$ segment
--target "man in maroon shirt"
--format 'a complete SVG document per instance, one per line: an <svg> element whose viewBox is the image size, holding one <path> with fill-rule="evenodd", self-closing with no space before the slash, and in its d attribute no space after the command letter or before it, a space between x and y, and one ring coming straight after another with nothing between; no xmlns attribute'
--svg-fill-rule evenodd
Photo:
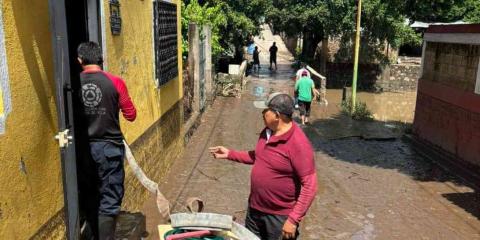
<svg viewBox="0 0 480 240"><path fill-rule="evenodd" d="M266 128L261 133L255 149L251 151L240 151L230 150L221 146L209 148L211 152L216 159L227 159L241 163L253 165L251 176L251 190L249 200L249 207L246 218L246 227L263 240L294 239L298 238L298 226L314 199L317 191L317 179L312 146L303 132L292 120L292 115L294 111L294 99L288 95L281 93L275 93L270 95L266 102L255 103L257 108L263 108L263 117Z"/></svg>
<svg viewBox="0 0 480 240"><path fill-rule="evenodd" d="M102 70L100 66L103 61L101 48L97 43L87 42L79 45L77 50L78 60L82 67L83 71L80 76L81 92L80 100L83 110L82 119L88 129L88 137L90 156L84 160L79 170L80 176L89 176L95 179L79 186L80 194L80 200L86 202L86 218L94 239L114 239L116 222L116 218L119 213L124 194L124 179L125 175L123 163L125 152L123 141L123 135L120 128L119 114L120 110L127 121L134 121L136 117L136 110L128 93L124 80Z"/></svg>

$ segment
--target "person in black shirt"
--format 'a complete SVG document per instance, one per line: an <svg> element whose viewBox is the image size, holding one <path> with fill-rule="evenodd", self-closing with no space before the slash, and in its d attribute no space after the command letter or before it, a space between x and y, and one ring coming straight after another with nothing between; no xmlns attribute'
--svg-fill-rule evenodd
<svg viewBox="0 0 480 240"><path fill-rule="evenodd" d="M125 153L125 149L123 141L124 137L120 128L120 112L127 121L134 121L136 117L136 109L130 97L124 80L100 69L103 61L102 51L99 45L93 42L81 43L77 50L78 60L83 70L80 75L81 91L80 100L83 106L82 116L88 129L89 157L84 159L79 170L80 176L92 176L89 182L79 185L80 197L81 202L88 202L86 208L86 220L92 232L93 239L106 240L114 240L116 222L116 218L119 214L124 194L124 183L125 175L123 163Z"/></svg>
<svg viewBox="0 0 480 240"><path fill-rule="evenodd" d="M255 47L255 49L253 53L253 69L254 73L257 69L257 72L260 68L260 63L259 56L260 50L259 52L258 47Z"/></svg>
<svg viewBox="0 0 480 240"><path fill-rule="evenodd" d="M271 46L269 50L270 54L270 70L274 69L272 68L272 64L275 64L275 70L277 70L277 57L278 47L276 46L276 42L274 42L272 46Z"/></svg>

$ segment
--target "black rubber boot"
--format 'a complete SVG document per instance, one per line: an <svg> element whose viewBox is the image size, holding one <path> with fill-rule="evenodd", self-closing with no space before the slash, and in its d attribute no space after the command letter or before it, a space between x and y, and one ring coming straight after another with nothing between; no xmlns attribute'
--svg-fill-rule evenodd
<svg viewBox="0 0 480 240"><path fill-rule="evenodd" d="M107 216L100 215L98 218L98 222L99 240L113 240L115 239L115 235L116 221L115 217Z"/></svg>

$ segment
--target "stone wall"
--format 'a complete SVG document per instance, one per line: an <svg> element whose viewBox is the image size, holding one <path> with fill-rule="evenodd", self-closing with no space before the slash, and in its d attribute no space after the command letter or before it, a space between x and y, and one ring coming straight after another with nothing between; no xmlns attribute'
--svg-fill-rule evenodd
<svg viewBox="0 0 480 240"><path fill-rule="evenodd" d="M381 78L376 82L375 86L377 90L382 91L390 91L394 92L399 91L414 91L417 89L417 85L420 75L421 65L399 64L395 64L386 68L383 73Z"/></svg>
<svg viewBox="0 0 480 240"><path fill-rule="evenodd" d="M362 90L373 91L390 91L394 92L399 91L415 91L416 89L420 71L420 65L406 64L396 64L385 67L377 64L359 64L358 81L358 88ZM350 86L353 78L353 63L327 63L327 88L341 88L345 86Z"/></svg>

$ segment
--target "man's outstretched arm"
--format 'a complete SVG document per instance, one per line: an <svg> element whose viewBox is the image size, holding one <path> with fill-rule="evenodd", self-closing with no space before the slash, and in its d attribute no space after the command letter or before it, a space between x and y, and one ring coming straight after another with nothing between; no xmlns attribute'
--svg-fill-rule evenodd
<svg viewBox="0 0 480 240"><path fill-rule="evenodd" d="M212 147L209 149L211 154L217 159L226 159L242 163L252 165L255 161L255 151L240 151L230 150L222 146L218 146L216 147Z"/></svg>

